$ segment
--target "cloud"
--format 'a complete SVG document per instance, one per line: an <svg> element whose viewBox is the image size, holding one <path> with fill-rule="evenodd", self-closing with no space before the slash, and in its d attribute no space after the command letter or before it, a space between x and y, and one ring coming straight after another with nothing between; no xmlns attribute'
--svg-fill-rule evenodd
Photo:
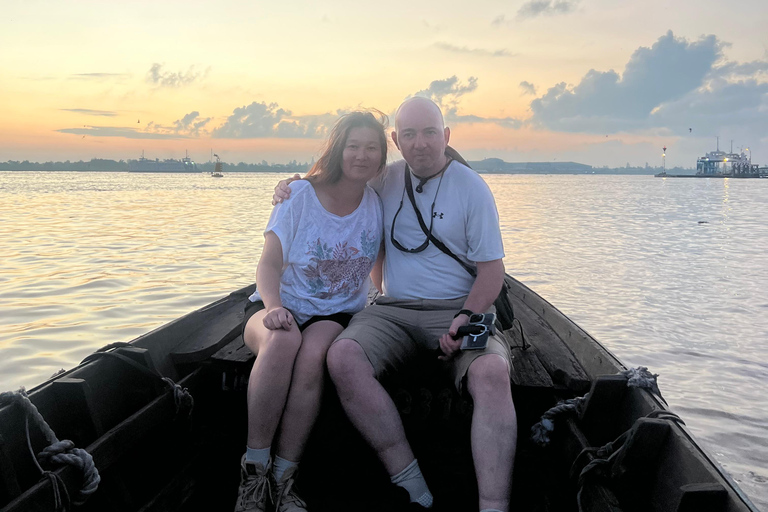
<svg viewBox="0 0 768 512"><path fill-rule="evenodd" d="M536 89L535 85L531 83L526 81L523 81L519 83L519 87L523 90L523 94L528 94L535 95L536 93Z"/></svg>
<svg viewBox="0 0 768 512"><path fill-rule="evenodd" d="M115 78L125 78L130 76L129 74L117 73L82 73L70 75L69 79L84 80L101 80Z"/></svg>
<svg viewBox="0 0 768 512"><path fill-rule="evenodd" d="M458 107L462 96L474 92L478 87L478 78L470 76L466 85L459 81L458 77L455 75L448 78L432 81L428 88L417 92L412 96L419 96L428 98L435 102L441 108L446 124L469 123L489 123L512 128L516 128L522 125L520 120L513 118L485 118L480 116L463 114L458 114Z"/></svg>
<svg viewBox="0 0 768 512"><path fill-rule="evenodd" d="M319 115L293 116L291 111L279 107L278 103L253 102L249 105L236 108L227 119L225 123L212 131L212 136L218 138L232 138L237 139L277 137L284 138L320 138L326 135L333 124L345 111L339 109L336 114L329 113Z"/></svg>
<svg viewBox="0 0 768 512"><path fill-rule="evenodd" d="M477 56L500 57L506 57L515 56L509 50L505 49L493 50L489 50L477 48L460 47L444 42L437 42L433 45L438 48L452 53L469 54Z"/></svg>
<svg viewBox="0 0 768 512"><path fill-rule="evenodd" d="M112 111L95 110L87 109L61 109L59 110L70 112L87 115L94 116L113 117L117 116L117 113Z"/></svg>
<svg viewBox="0 0 768 512"><path fill-rule="evenodd" d="M605 71L590 70L575 87L560 83L550 88L543 96L532 101L530 106L534 116L529 120L533 125L553 130L572 132L581 131L597 133L602 132L608 133L625 130L634 130L651 126L651 114L657 109L672 102L678 101L702 87L706 78L712 73L715 63L722 58L722 43L711 35L692 42L676 37L670 31L657 40L651 48L639 47L630 58L622 76L613 70Z"/></svg>
<svg viewBox="0 0 768 512"><path fill-rule="evenodd" d="M574 11L578 3L578 0L532 0L522 5L515 16L519 19L529 19L544 15L545 16L550 16L562 14L567 14Z"/></svg>
<svg viewBox="0 0 768 512"><path fill-rule="evenodd" d="M421 96L431 99L442 106L444 102L454 102L463 95L472 92L477 89L477 77L470 76L467 85L462 84L456 75L445 79L432 81L428 88L417 92L413 96Z"/></svg>
<svg viewBox="0 0 768 512"><path fill-rule="evenodd" d="M188 85L198 80L206 77L210 69L209 67L204 72L196 71L193 65L185 72L173 72L163 70L164 64L154 63L146 75L146 81L160 87L176 88Z"/></svg>
<svg viewBox="0 0 768 512"><path fill-rule="evenodd" d="M151 133L140 131L135 128L127 127L107 127L89 126L91 127L59 129L55 131L62 133L91 136L96 137L119 137L133 139L170 139L189 138L185 136L176 134Z"/></svg>
<svg viewBox="0 0 768 512"><path fill-rule="evenodd" d="M213 118L211 117L201 118L198 111L193 111L186 115L181 119L174 121L171 126L160 125L153 122L149 122L144 130L145 132L163 135L176 135L185 137L198 137L202 135L208 135L209 133L203 129Z"/></svg>
<svg viewBox="0 0 768 512"><path fill-rule="evenodd" d="M663 127L672 133L687 133L690 127L697 136L713 137L727 132L731 138L743 141L752 141L768 132L768 83L751 79L733 82L723 79L717 79L708 83L706 87L693 91L676 101L660 105L649 117L649 125L657 127Z"/></svg>
<svg viewBox="0 0 768 512"><path fill-rule="evenodd" d="M497 16L491 23L491 25L497 27L505 25L506 23L505 15L501 15Z"/></svg>

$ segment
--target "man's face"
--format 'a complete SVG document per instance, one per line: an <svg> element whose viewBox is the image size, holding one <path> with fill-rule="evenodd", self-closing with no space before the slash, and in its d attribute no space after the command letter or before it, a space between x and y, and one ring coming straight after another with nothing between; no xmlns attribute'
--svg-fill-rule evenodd
<svg viewBox="0 0 768 512"><path fill-rule="evenodd" d="M443 125L441 116L436 106L430 102L412 101L402 106L396 121L396 131L393 135L393 140L412 170L416 175L424 177L437 172L444 166L445 162L444 154L450 133Z"/></svg>

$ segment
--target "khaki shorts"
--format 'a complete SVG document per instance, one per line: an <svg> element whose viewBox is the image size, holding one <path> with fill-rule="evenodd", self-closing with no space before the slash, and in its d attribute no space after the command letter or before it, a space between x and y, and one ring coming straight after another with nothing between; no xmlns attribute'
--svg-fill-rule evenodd
<svg viewBox="0 0 768 512"><path fill-rule="evenodd" d="M439 348L439 338L448 331L455 314L462 308L466 298L447 300L400 300L387 297L379 297L375 303L354 315L349 325L335 340L352 339L361 346L373 367L377 379L400 372L415 355L422 351L434 351ZM461 351L451 360L446 362L439 361L450 375L458 391L462 392L463 384L470 365L478 357L489 354L496 354L502 356L511 372L511 357L509 345L500 336L490 336L486 349ZM495 312L495 308L491 306L489 313Z"/></svg>

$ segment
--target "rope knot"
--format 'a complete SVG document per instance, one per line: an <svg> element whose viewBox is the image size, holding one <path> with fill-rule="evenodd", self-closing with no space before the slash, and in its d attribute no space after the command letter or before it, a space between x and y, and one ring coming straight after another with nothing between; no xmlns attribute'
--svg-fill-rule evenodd
<svg viewBox="0 0 768 512"><path fill-rule="evenodd" d="M83 473L83 482L82 486L73 502L76 506L84 503L87 498L96 491L100 482L100 476L96 468L91 455L85 450L80 448L76 448L74 443L70 440L64 440L51 444L40 452L37 457L40 464L50 467L57 465L72 465Z"/></svg>
<svg viewBox="0 0 768 512"><path fill-rule="evenodd" d="M189 417L194 407L194 399L188 389L184 388L177 384L171 379L167 377L163 377L162 380L173 390L174 396L174 401L176 408L176 415L178 416L185 412L186 417Z"/></svg>

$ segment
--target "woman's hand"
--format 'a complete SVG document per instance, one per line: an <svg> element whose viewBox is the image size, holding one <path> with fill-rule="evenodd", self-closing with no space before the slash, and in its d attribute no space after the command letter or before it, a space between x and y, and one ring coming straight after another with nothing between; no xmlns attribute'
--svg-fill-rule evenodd
<svg viewBox="0 0 768 512"><path fill-rule="evenodd" d="M266 328L270 330L275 330L282 329L287 331L290 330L294 322L293 316L290 311L283 307L277 307L268 311L263 320L263 323Z"/></svg>

